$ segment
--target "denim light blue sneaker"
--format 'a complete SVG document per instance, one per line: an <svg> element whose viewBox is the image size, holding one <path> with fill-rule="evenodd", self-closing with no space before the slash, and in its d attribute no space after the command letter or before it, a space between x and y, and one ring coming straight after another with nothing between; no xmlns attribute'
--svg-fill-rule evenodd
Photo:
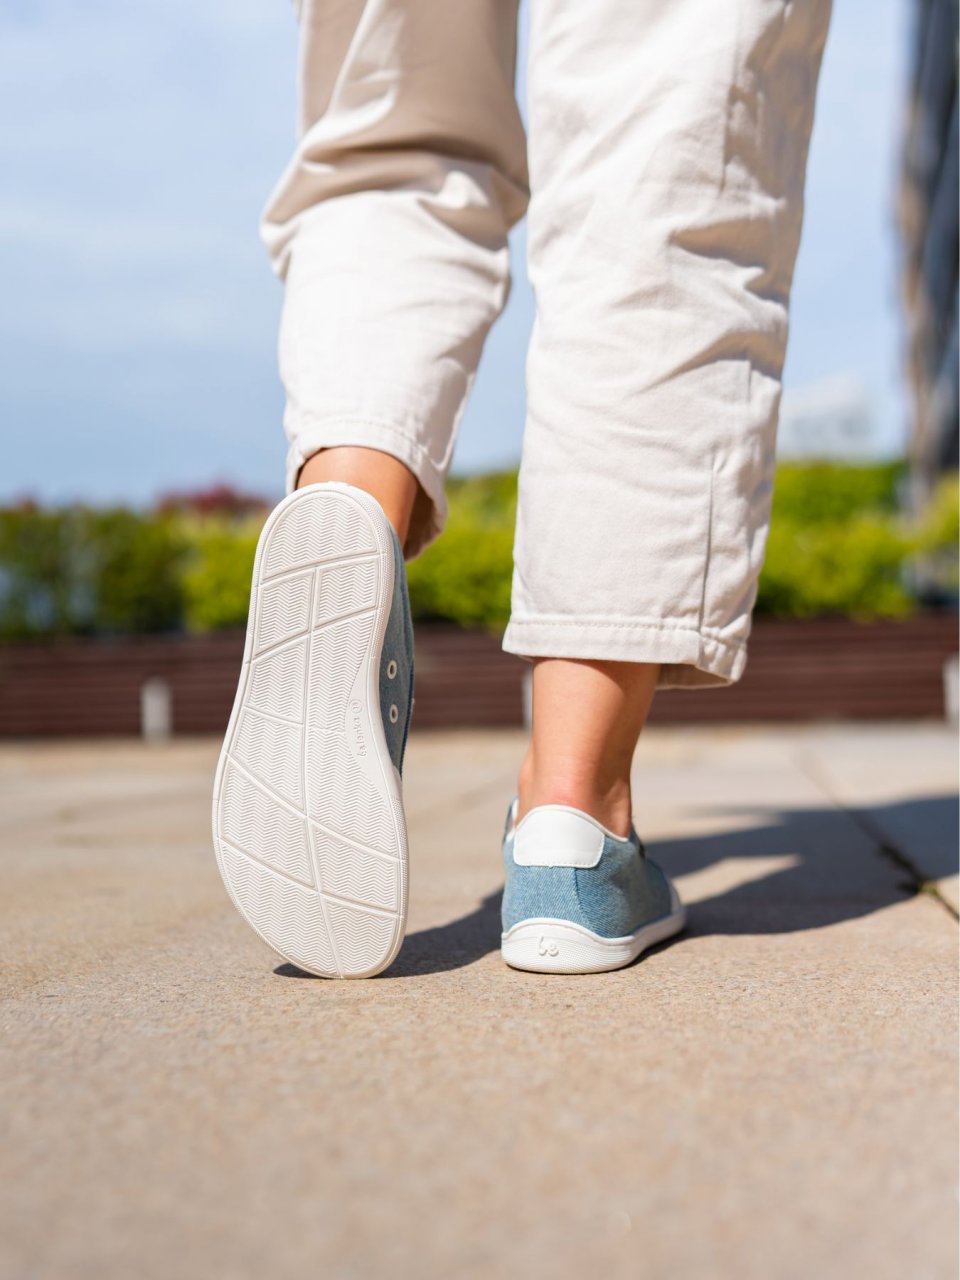
<svg viewBox="0 0 960 1280"><path fill-rule="evenodd" d="M403 940L407 903L407 839L401 792L401 771L413 703L413 637L401 546L380 505L366 493L346 484L326 483L298 489L278 505L263 529L256 554L247 637L240 682L216 776L213 811L214 842L219 868L233 902L254 930L283 957L306 971L322 976L357 977L378 973L393 960Z"/></svg>
<svg viewBox="0 0 960 1280"><path fill-rule="evenodd" d="M503 845L506 880L503 901L502 955L508 966L537 972L588 973L617 969L633 961L647 948L679 932L685 925L685 910L671 881L656 863L648 858L633 826L627 839L619 838L588 815L565 805L545 805L533 809L516 825L516 799L508 813Z"/></svg>

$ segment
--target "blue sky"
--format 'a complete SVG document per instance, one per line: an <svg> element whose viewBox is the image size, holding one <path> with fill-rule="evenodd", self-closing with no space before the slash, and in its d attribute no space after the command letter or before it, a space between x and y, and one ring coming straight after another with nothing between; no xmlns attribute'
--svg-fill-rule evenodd
<svg viewBox="0 0 960 1280"><path fill-rule="evenodd" d="M284 450L275 351L281 288L271 274L255 233L259 210L287 158L294 137L296 26L289 0L174 0L142 5L99 0L7 0L0 11L0 302L0 416L5 444L0 501L29 494L45 500L147 501L161 492L227 481L265 493L280 493ZM835 0L810 159L806 223L796 277L786 387L800 389L841 374L863 382L884 439L897 448L907 413L902 374L894 205L909 29L907 0ZM523 364L533 304L523 274L523 230L515 236L515 283L510 305L490 339L457 449L456 469L471 470L516 462L523 420Z"/></svg>

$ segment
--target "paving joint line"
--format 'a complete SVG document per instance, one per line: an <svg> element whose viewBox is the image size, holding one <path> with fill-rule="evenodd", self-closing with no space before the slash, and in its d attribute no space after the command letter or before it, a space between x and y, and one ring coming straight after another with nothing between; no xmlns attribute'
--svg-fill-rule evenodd
<svg viewBox="0 0 960 1280"><path fill-rule="evenodd" d="M908 854L900 847L889 839L864 809L843 802L827 783L819 770L801 755L795 759L800 769L839 811L845 813L876 846L880 855L910 878L914 896L925 895L935 900L954 922L960 923L960 913L943 894L936 881L927 877Z"/></svg>

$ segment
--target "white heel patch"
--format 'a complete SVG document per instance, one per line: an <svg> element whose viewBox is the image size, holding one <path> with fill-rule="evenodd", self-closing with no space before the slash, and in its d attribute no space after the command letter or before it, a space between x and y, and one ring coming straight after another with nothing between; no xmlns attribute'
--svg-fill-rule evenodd
<svg viewBox="0 0 960 1280"><path fill-rule="evenodd" d="M564 805L544 805L531 810L516 828L513 853L515 862L522 866L567 867L586 869L595 867L599 863L603 850L606 832L601 825L584 813Z"/></svg>

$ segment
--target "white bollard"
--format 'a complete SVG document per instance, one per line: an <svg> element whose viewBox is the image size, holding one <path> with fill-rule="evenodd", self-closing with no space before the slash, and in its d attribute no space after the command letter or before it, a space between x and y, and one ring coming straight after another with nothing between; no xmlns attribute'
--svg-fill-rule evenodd
<svg viewBox="0 0 960 1280"><path fill-rule="evenodd" d="M141 733L144 740L153 743L166 741L172 734L172 697L169 683L162 678L154 677L145 681L140 690Z"/></svg>
<svg viewBox="0 0 960 1280"><path fill-rule="evenodd" d="M960 720L960 709L958 709L958 700L960 700L960 666L956 655L945 662L943 670L944 692L944 708L947 721L956 726Z"/></svg>

